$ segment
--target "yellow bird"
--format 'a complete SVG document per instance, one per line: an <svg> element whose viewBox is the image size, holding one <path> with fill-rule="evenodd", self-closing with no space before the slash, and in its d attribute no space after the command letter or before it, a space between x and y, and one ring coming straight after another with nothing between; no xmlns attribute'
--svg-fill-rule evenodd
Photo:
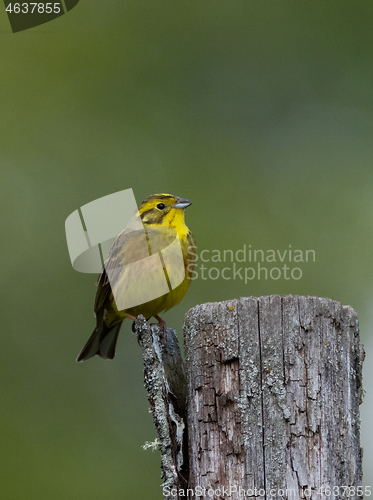
<svg viewBox="0 0 373 500"><path fill-rule="evenodd" d="M128 227L114 241L103 269L97 280L97 291L94 306L97 325L95 329L76 360L83 361L97 355L105 359L114 359L117 339L123 320L128 318L134 321L139 314L144 315L147 320L153 316L157 319L161 328L165 330L165 323L158 315L170 309L180 302L188 290L194 266L194 255L195 239L185 223L184 210L192 204L189 200L166 194L156 194L150 196L143 201L136 216L139 223L132 228Z"/></svg>

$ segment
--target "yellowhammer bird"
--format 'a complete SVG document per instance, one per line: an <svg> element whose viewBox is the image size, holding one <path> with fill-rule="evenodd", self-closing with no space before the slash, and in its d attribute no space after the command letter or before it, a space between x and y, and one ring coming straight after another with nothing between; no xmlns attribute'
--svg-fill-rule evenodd
<svg viewBox="0 0 373 500"><path fill-rule="evenodd" d="M97 354L104 359L113 359L118 335L124 318L128 318L134 321L140 313L147 319L154 316L164 330L166 324L158 315L170 309L181 301L189 287L194 266L195 253L191 250L195 245L195 240L185 223L184 209L191 205L190 201L167 194L155 194L145 199L141 204L138 212L133 221L117 238L113 244L97 282L98 287L94 307L97 324L95 329L79 355L77 361L84 361Z"/></svg>

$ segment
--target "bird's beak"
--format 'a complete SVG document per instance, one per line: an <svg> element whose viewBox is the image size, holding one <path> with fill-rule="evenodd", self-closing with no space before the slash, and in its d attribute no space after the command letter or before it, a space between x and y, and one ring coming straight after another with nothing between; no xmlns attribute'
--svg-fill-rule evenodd
<svg viewBox="0 0 373 500"><path fill-rule="evenodd" d="M192 204L189 200L181 198L178 198L176 204L175 202L174 208L184 209L191 205Z"/></svg>

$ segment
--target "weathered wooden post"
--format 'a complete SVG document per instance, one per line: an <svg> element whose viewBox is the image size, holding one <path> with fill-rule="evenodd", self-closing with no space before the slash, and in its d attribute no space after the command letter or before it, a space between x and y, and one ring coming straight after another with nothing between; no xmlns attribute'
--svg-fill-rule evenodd
<svg viewBox="0 0 373 500"><path fill-rule="evenodd" d="M362 366L364 351L359 339L357 315L352 308L326 298L275 295L261 298L250 297L218 303L209 303L194 307L186 315L184 325L186 359L188 455L182 476L187 482L188 492L180 477L174 476L174 494L164 498L223 499L251 498L256 500L350 498L362 498L362 460L359 427L359 406L362 396Z"/></svg>

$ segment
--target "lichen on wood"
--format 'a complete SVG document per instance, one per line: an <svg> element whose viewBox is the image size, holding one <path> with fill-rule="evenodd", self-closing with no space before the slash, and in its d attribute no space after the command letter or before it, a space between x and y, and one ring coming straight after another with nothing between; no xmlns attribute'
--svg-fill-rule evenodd
<svg viewBox="0 0 373 500"><path fill-rule="evenodd" d="M186 380L175 331L167 329L166 343L157 325L150 327L141 315L135 322L135 330L143 346L145 384L160 442L164 490L174 493L164 498L216 499L299 500L303 498L324 500L330 497L325 491L326 486L335 498L343 498L343 486L362 486L362 450L360 446L360 428L359 405L362 400L362 368L364 350L359 338L358 320L354 309L327 298L273 295L262 297L248 297L217 303L208 303L194 307L185 315L184 328ZM349 497L357 500L361 495L355 494Z"/></svg>
<svg viewBox="0 0 373 500"><path fill-rule="evenodd" d="M359 405L362 394L362 366L364 351L359 339L358 320L355 312L352 308L326 298L273 295L259 298L251 297L217 303L209 303L197 306L187 313L184 324L187 380L189 391L188 418L190 477L189 488L204 487L213 491L225 487L228 492L226 498L243 498L238 493L239 487L259 500L284 498L283 491L289 490L288 498L301 499L306 491L311 499L325 498L317 490L322 486L362 486L362 452L360 446L360 432Z"/></svg>
<svg viewBox="0 0 373 500"><path fill-rule="evenodd" d="M133 326L143 350L144 374L144 379L154 423L158 433L160 442L159 447L161 454L162 484L163 490L183 489L187 483L188 463L186 417L186 397L187 391L183 364L175 330L167 328L165 339L160 328L156 325L149 326L144 317L140 315Z"/></svg>

